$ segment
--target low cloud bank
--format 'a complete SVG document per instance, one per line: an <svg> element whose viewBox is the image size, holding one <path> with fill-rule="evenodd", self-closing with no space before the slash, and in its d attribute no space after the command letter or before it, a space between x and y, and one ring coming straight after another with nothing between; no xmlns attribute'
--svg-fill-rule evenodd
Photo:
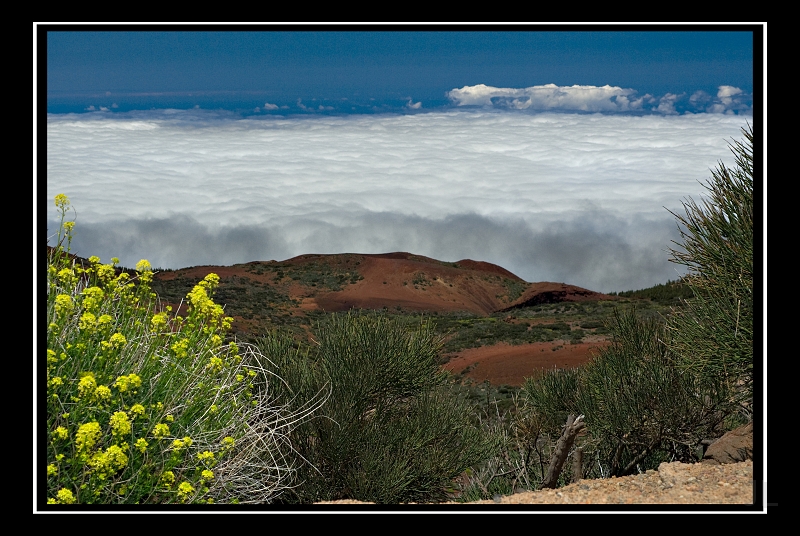
<svg viewBox="0 0 800 536"><path fill-rule="evenodd" d="M376 253L407 251L449 261L469 258L496 263L530 281L558 281L600 291L620 291L650 286L678 276L665 251L676 236L676 223L667 209L680 213L682 198L702 199L702 185L720 160L732 164L728 143L739 138L746 118L722 114L644 115L542 113L522 114L482 108L406 115L240 119L218 112L165 110L121 116L64 115L47 117L47 218L52 233L57 216L52 200L58 192L68 195L77 212L75 251L80 255L116 256L132 267L141 257L165 269L203 264L224 265L257 260L281 260L303 253Z"/></svg>
<svg viewBox="0 0 800 536"><path fill-rule="evenodd" d="M305 253L381 253L405 251L451 262L466 258L499 264L529 282L546 281L563 282L602 292L644 288L679 277L678 267L664 262L667 257L666 246L678 236L670 217L652 218L637 217L627 220L603 211L544 222L494 219L474 214L453 215L437 220L392 213L364 213L353 215L346 224L334 225L318 220L297 218L281 226L258 225L210 226L192 217L183 215L164 219L112 220L101 223L84 223L76 226L72 250L81 256L98 255L104 263L114 256L119 257L122 265L132 267L143 257L159 268L177 268L199 265L226 265L259 260L283 260ZM58 223L50 221L47 228L56 229ZM639 233L646 233L646 242Z"/></svg>
<svg viewBox="0 0 800 536"><path fill-rule="evenodd" d="M682 112L699 113L752 113L752 96L745 95L741 89L730 86L720 86L717 95L713 97L702 91L695 92L690 98L685 94L668 93L660 97L647 94L639 96L636 90L607 85L603 86L580 85L564 86L549 84L524 88L499 88L481 84L453 89L446 94L456 106L477 106L520 110L607 113L651 112L670 115Z"/></svg>

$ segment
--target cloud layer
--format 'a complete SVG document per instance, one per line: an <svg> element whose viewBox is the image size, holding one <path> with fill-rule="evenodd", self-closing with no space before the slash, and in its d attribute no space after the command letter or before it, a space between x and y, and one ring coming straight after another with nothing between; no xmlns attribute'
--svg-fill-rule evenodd
<svg viewBox="0 0 800 536"><path fill-rule="evenodd" d="M697 113L701 112L714 113L751 113L751 97L744 94L741 89L730 86L720 86L715 99L700 90L687 99L685 94L668 93L658 98L648 94L639 96L636 90L607 85L603 86L580 85L564 86L549 84L524 88L499 88L480 84L473 86L466 86L448 91L447 96L456 106L477 106L536 111L597 112L607 113L650 112L670 115L679 113L676 103L683 112Z"/></svg>
<svg viewBox="0 0 800 536"><path fill-rule="evenodd" d="M172 110L135 113L50 115L47 124L47 199L65 192L78 212L74 250L81 255L118 256L127 267L144 258L163 268L281 259L304 253L407 251L449 261L469 258L497 263L529 281L560 281L603 292L641 288L676 278L678 267L668 262L667 249L677 237L676 222L664 207L679 213L682 198L702 196L702 186L719 160L732 163L727 141L739 138L745 117L718 114L647 116L554 113L524 114L482 109L400 115L239 119L201 110ZM48 230L56 225L55 206L47 205Z"/></svg>

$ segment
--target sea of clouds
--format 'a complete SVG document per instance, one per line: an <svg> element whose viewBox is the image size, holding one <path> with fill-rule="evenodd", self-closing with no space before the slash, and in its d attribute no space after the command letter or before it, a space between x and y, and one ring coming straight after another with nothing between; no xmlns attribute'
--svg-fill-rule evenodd
<svg viewBox="0 0 800 536"><path fill-rule="evenodd" d="M462 106L424 113L324 116L243 116L205 109L51 114L47 116L47 234L59 227L53 197L60 192L68 195L78 215L72 250L82 256L97 255L105 262L115 255L127 267L146 257L155 267L174 268L205 264L226 265L256 260L282 260L304 253L377 253L407 251L450 262L468 258L499 264L528 281L557 281L605 292L644 288L679 277L684 268L669 262L669 248L679 236L673 212L682 213L682 200L703 198L710 171L721 161L733 165L729 142L742 138L741 129L752 116L718 113L633 115L527 110L538 98L535 93L503 95L455 90Z"/></svg>

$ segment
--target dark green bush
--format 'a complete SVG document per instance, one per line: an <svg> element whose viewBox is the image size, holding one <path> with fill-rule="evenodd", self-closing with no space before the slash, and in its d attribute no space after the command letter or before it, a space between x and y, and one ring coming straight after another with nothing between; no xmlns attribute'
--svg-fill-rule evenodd
<svg viewBox="0 0 800 536"><path fill-rule="evenodd" d="M673 355L664 343L666 333L663 323L654 317L641 318L632 310L616 311L608 327L612 334L612 345L601 350L595 358L581 369L549 372L538 380L528 380L523 388L528 410L537 415L547 433L556 439L569 414L585 416L587 435L581 442L587 458L593 459L600 476L622 476L639 470L656 469L659 463L667 460L689 462L697 461L696 448L702 439L720 436L725 414L713 389L699 381L695 375L676 366Z"/></svg>
<svg viewBox="0 0 800 536"><path fill-rule="evenodd" d="M744 142L736 141L730 146L737 162L735 168L728 168L721 162L706 187L710 196L699 205L690 199L683 203L686 215L677 217L682 240L678 249L671 250L673 262L688 267L690 272L684 279L694 294L683 307L672 314L668 326L672 335L671 347L681 359L681 365L711 383L723 377L732 403L738 403L748 409L752 403L753 361L753 258L754 254L753 149L754 137L752 125L743 130Z"/></svg>
<svg viewBox="0 0 800 536"><path fill-rule="evenodd" d="M309 503L326 500L351 499L381 503L434 502L448 499L455 486L455 478L469 467L491 456L495 443L489 434L470 422L471 408L450 392L446 374L442 372L437 362L442 340L426 322L411 331L384 315L348 313L330 316L315 332L316 347L298 348L281 335L268 335L258 342L259 349L277 364L287 385L277 396L295 410L327 384L330 394L327 403L306 423L292 433L292 443L297 453L296 486L282 497L286 502Z"/></svg>
<svg viewBox="0 0 800 536"><path fill-rule="evenodd" d="M721 435L719 430L725 415L699 383L696 376L675 366L674 358L665 344L666 334L663 323L655 318L638 318L634 309L616 314L610 327L613 335L612 345L600 351L599 355L582 370L574 404L578 411L584 415L588 431L594 440L599 459L607 466L609 475L621 476L641 469L656 469L658 464L665 459L688 462L696 461L695 448L702 439ZM645 466L649 459L654 466Z"/></svg>

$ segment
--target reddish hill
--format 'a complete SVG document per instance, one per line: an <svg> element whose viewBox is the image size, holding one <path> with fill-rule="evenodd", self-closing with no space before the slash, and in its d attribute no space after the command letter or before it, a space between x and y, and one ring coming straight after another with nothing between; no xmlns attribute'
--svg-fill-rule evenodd
<svg viewBox="0 0 800 536"><path fill-rule="evenodd" d="M616 298L571 285L551 282L528 283L502 267L485 262L466 259L451 263L405 252L381 254L358 254L302 255L283 261L259 261L231 266L200 266L156 274L156 279L165 281L183 278L190 280L200 279L210 272L216 273L221 277L220 291L224 295L225 285L247 283L270 287L300 311L315 310L334 312L356 309L381 309L441 312L466 311L481 315L537 304L587 300L611 300Z"/></svg>

